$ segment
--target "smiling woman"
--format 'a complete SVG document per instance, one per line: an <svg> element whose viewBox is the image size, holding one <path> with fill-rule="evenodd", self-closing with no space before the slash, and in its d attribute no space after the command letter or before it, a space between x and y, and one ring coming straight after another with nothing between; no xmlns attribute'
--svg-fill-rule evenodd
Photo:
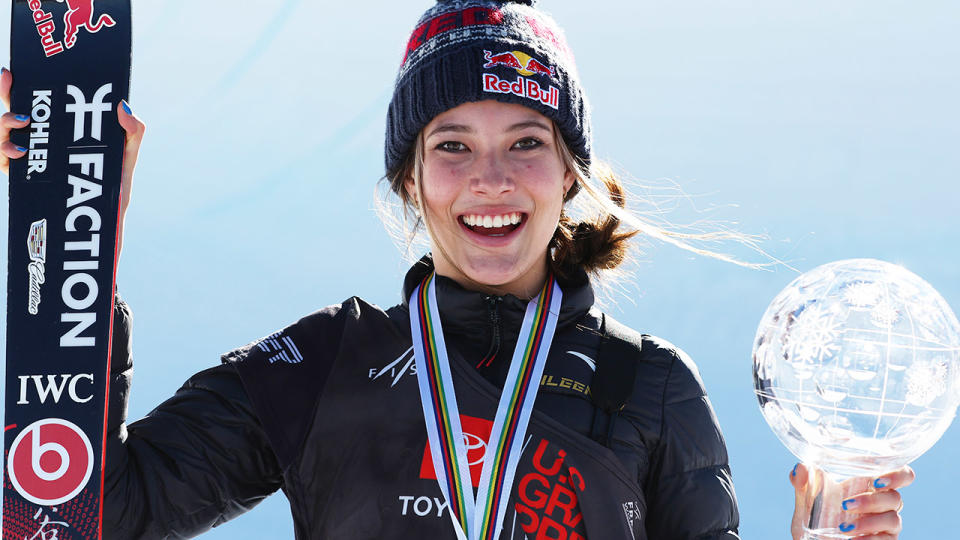
<svg viewBox="0 0 960 540"><path fill-rule="evenodd" d="M540 288L547 275L547 245L555 233L566 194L574 182L574 174L565 168L550 119L526 107L494 101L465 103L440 114L425 127L422 146L414 150L424 152L421 176L407 176L403 188L414 194L430 233L436 270L441 274L493 294L512 294L521 298L532 298Z"/></svg>
<svg viewBox="0 0 960 540"><path fill-rule="evenodd" d="M404 302L384 310L355 296L311 314L287 327L224 355L222 364L194 375L178 392L143 419L126 425L124 415L131 377L130 314L126 304L117 304L108 445L105 470L105 538L176 538L197 535L248 510L280 488L289 499L298 538L512 540L533 538L663 540L738 539L739 516L724 439L694 362L672 344L621 325L594 305L593 276L622 263L629 238L640 234L696 251L688 241L716 239L724 234L678 234L650 224L625 211L625 193L618 179L593 158L589 110L570 50L558 25L529 1L441 0L425 12L409 38L387 115L386 182L427 233L431 250L409 269L403 286ZM876 489L843 503L863 513L837 527L846 533L893 539L900 529L898 488L910 482L913 473L905 469L873 483ZM128 194L144 125L126 110L117 114L128 135L124 188ZM581 190L597 212L583 219L569 216L568 205ZM3 129L24 128L29 122L7 113ZM792 479L800 494L809 472L798 466ZM3 155L17 160L24 152L4 143ZM796 516L804 516L810 502L798 497ZM6 95L12 75L5 72L0 87ZM391 372L390 385L376 379Z"/></svg>

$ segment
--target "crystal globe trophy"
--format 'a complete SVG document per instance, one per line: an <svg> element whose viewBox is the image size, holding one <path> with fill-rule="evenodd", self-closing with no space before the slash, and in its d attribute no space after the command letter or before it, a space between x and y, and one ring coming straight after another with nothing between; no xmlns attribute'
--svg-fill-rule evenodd
<svg viewBox="0 0 960 540"><path fill-rule="evenodd" d="M839 526L856 517L843 511L842 500L870 489L869 483L852 481L853 477L874 477L907 464L929 449L951 424L960 400L960 323L943 298L928 283L900 266L872 259L852 259L825 264L799 276L777 295L762 317L753 346L753 370L755 391L763 416L780 440L802 461L821 469L811 477L811 517L805 525L804 539L849 538Z"/></svg>

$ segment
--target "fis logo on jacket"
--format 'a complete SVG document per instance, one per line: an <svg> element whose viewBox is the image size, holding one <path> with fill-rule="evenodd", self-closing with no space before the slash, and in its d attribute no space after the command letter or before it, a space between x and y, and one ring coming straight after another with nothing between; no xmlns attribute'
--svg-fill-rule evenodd
<svg viewBox="0 0 960 540"><path fill-rule="evenodd" d="M409 375L416 376L416 365L413 353L413 347L410 347L399 356L391 361L381 368L369 368L367 377L371 380L381 379L390 381L389 387L395 387L405 375Z"/></svg>

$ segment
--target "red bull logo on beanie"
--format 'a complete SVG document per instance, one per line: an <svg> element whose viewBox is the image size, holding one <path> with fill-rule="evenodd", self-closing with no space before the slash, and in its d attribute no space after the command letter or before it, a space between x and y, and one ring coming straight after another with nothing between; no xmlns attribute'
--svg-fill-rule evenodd
<svg viewBox="0 0 960 540"><path fill-rule="evenodd" d="M533 75L544 75L551 79L555 78L555 68L547 65L521 51L508 51L495 54L485 50L483 55L486 62L483 66L484 70L500 66L505 66L515 69L519 75L514 81L502 79L493 73L483 73L483 92L511 94L540 102L554 109L558 109L559 103L559 89L555 86L549 85L543 86L537 81L529 77Z"/></svg>
<svg viewBox="0 0 960 540"><path fill-rule="evenodd" d="M484 58L487 62L483 65L483 69L487 69L498 66L505 66L513 68L521 75L526 76L537 74L545 75L551 79L555 79L555 68L551 66L546 65L535 58L527 54L520 51L508 51L494 54L490 51L484 50Z"/></svg>

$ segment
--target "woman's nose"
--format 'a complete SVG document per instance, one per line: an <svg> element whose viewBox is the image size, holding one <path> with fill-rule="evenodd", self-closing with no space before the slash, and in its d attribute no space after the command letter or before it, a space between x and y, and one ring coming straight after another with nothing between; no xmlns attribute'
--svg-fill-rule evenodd
<svg viewBox="0 0 960 540"><path fill-rule="evenodd" d="M513 190L515 186L512 174L509 167L503 158L492 152L480 156L476 161L476 166L471 176L471 189L476 193L491 196L496 196Z"/></svg>

